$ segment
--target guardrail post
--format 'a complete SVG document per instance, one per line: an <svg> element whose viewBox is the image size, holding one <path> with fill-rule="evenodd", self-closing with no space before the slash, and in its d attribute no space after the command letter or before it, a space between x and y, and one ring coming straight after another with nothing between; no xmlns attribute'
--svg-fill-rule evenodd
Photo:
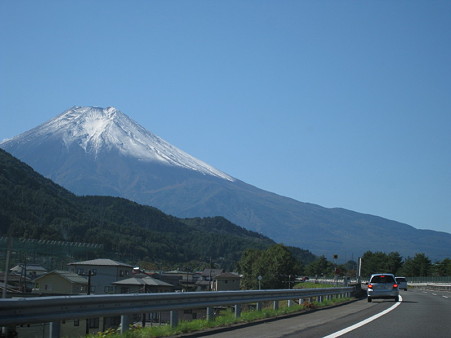
<svg viewBox="0 0 451 338"><path fill-rule="evenodd" d="M121 328L120 332L122 333L126 333L124 332L128 331L130 323L130 316L128 315L121 315Z"/></svg>
<svg viewBox="0 0 451 338"><path fill-rule="evenodd" d="M279 301L275 300L274 302L273 300L273 310L278 310L279 308Z"/></svg>
<svg viewBox="0 0 451 338"><path fill-rule="evenodd" d="M262 303L261 302L257 302L256 305L256 309L257 311L261 311L262 309Z"/></svg>
<svg viewBox="0 0 451 338"><path fill-rule="evenodd" d="M61 326L59 321L54 321L56 322L50 322L49 331L49 337L52 338L59 338L60 336L60 330Z"/></svg>
<svg viewBox="0 0 451 338"><path fill-rule="evenodd" d="M178 324L178 314L177 310L171 310L170 313L170 326L173 328L177 326Z"/></svg>
<svg viewBox="0 0 451 338"><path fill-rule="evenodd" d="M241 304L237 304L234 306L235 310L235 318L239 318L241 315Z"/></svg>
<svg viewBox="0 0 451 338"><path fill-rule="evenodd" d="M318 296L318 302L321 303L322 303L323 299L323 296L319 295L321 296Z"/></svg>
<svg viewBox="0 0 451 338"><path fill-rule="evenodd" d="M293 302L290 298L287 302L287 306L290 307L293 305Z"/></svg>
<svg viewBox="0 0 451 338"><path fill-rule="evenodd" d="M207 321L211 321L214 320L214 312L212 307L207 307L206 311Z"/></svg>
<svg viewBox="0 0 451 338"><path fill-rule="evenodd" d="M7 325L9 326L5 326L1 327L0 333L2 334L1 337L8 337L13 336L13 334L15 331L15 326L11 325Z"/></svg>

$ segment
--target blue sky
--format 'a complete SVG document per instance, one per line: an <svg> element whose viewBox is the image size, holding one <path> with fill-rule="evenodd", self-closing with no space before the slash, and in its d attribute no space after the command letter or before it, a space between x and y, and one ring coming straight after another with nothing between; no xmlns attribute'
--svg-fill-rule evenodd
<svg viewBox="0 0 451 338"><path fill-rule="evenodd" d="M188 153L245 182L281 195L327 207L340 207L404 222L415 227L451 232L451 1L314 1L255 0L201 1L41 1L0 1L0 139L12 137L52 118L74 105L114 106L152 132Z"/></svg>

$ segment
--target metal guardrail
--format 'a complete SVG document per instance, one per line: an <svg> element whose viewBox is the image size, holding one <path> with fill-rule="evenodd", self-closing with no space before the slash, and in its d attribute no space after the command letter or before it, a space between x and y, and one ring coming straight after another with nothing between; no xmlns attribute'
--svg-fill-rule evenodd
<svg viewBox="0 0 451 338"><path fill-rule="evenodd" d="M56 329L49 334L53 337L59 337L59 321L71 319L80 319L113 316L121 316L122 327L125 332L128 326L127 316L138 313L145 313L161 311L171 311L204 307L209 308L224 305L239 305L249 303L255 303L267 301L274 301L304 299L316 297L322 301L322 297L333 296L350 296L354 289L353 287L339 287L335 288L293 289L233 291L199 292L136 294L97 295L41 297L33 298L22 298L0 299L0 326L13 326L22 324L41 323L51 322Z"/></svg>
<svg viewBox="0 0 451 338"><path fill-rule="evenodd" d="M443 291L451 291L451 284L437 283L410 283L409 281L408 286L426 290Z"/></svg>
<svg viewBox="0 0 451 338"><path fill-rule="evenodd" d="M430 276L428 277L407 277L408 281L414 283L438 283L451 284L451 276Z"/></svg>

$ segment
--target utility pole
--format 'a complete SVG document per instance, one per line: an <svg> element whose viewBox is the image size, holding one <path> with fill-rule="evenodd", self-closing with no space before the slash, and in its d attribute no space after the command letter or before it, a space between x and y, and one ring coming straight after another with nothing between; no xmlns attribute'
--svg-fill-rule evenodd
<svg viewBox="0 0 451 338"><path fill-rule="evenodd" d="M335 273L334 277L336 285L337 287L338 285L338 266L337 262L338 256L337 254L334 254L333 257L335 264L335 270L334 274Z"/></svg>
<svg viewBox="0 0 451 338"><path fill-rule="evenodd" d="M87 276L88 278L87 295L90 295L91 293L91 276L93 276L93 274L91 270L90 271L89 269L87 274L79 274L82 276ZM89 333L89 320L90 319L86 318L86 328L85 332L87 336Z"/></svg>
<svg viewBox="0 0 451 338"><path fill-rule="evenodd" d="M6 258L4 277L4 282L2 294L2 298L6 298L7 292L8 272L9 272L10 256L12 245L12 227L10 224L8 231L7 245ZM11 327L5 326L1 328L2 336L8 336L12 330L11 331Z"/></svg>
<svg viewBox="0 0 451 338"><path fill-rule="evenodd" d="M91 291L91 278L94 274L93 273L91 270L88 270L88 273L84 274L84 273L79 275L83 276L87 276L88 278L87 295L90 295Z"/></svg>
<svg viewBox="0 0 451 338"><path fill-rule="evenodd" d="M359 285L361 282L361 277L362 261L362 257L359 257L358 270L358 277L357 277Z"/></svg>
<svg viewBox="0 0 451 338"><path fill-rule="evenodd" d="M2 298L6 298L7 284L8 280L8 276L10 260L10 256L12 244L12 239L10 231L9 230L7 241L6 264L5 262L4 284L2 294Z"/></svg>

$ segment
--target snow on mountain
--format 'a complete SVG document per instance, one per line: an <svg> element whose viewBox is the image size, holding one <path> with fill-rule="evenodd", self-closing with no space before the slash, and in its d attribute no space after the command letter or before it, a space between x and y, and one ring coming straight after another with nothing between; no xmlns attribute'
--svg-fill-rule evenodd
<svg viewBox="0 0 451 338"><path fill-rule="evenodd" d="M0 146L44 176L66 188L77 195L117 196L157 208L168 214L181 218L221 216L244 228L264 234L277 242L310 250L316 254L330 257L335 254L349 259L349 253L356 257L367 251L392 252L394 247L404 257L412 257L418 252L422 252L434 260L441 260L448 257L451 244L451 234L441 233L428 230L418 230L408 225L374 216L338 208L331 209L308 203L304 203L263 190L231 177L187 154L147 131L115 108L73 107L52 120L14 138L3 142Z"/></svg>
<svg viewBox="0 0 451 338"><path fill-rule="evenodd" d="M95 156L102 151L116 149L123 155L133 157L143 161L154 161L169 165L181 167L199 172L203 174L215 176L233 182L235 179L173 146L164 140L148 131L144 128L114 107L101 108L97 107L82 107L74 106L53 119L33 129L11 139L3 141L0 144L28 142L33 139L61 138L66 147L76 144L86 152Z"/></svg>

